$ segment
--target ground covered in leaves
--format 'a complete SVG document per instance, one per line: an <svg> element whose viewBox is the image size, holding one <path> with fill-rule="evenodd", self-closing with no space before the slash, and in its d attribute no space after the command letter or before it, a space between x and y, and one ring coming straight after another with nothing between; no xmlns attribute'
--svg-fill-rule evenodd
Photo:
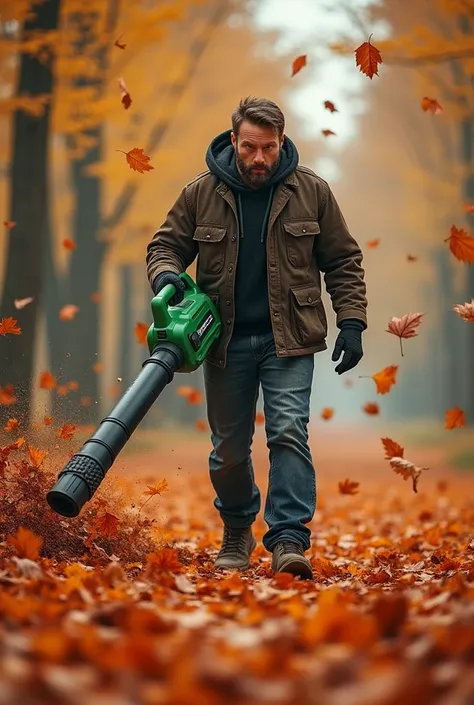
<svg viewBox="0 0 474 705"><path fill-rule="evenodd" d="M423 449L409 454L418 465L431 468L419 480L418 493L389 467L379 438L343 434L336 430L313 442L319 493L318 509L312 525L313 543L310 553L316 579L310 582L270 573L270 556L259 543L249 570L242 573L215 573L212 566L222 534L207 473L208 438L183 441L170 435L166 444L139 453L139 442L121 456L95 498L76 519L63 519L49 509L43 498L69 453L78 448L78 439L60 437L44 458L29 442L0 452L0 705L204 705L268 703L286 705L472 705L474 695L474 505L471 475L450 470L439 453ZM261 431L253 448L261 492L266 490L266 451ZM266 528L260 516L254 527L259 540Z"/></svg>

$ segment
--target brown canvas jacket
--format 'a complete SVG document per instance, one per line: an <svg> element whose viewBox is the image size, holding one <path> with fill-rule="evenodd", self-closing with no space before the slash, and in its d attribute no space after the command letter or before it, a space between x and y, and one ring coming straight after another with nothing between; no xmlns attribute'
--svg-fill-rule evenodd
<svg viewBox="0 0 474 705"><path fill-rule="evenodd" d="M284 181L277 185L268 222L267 251L268 294L277 356L292 356L326 350L327 320L321 297L321 271L336 314L336 325L346 318L356 318L366 323L366 288L360 247L351 235L337 202L328 184L307 167L298 166ZM158 274L165 271L184 272L197 256L196 279L198 285L216 304L222 320L222 334L206 358L212 363L225 368L227 347L232 333L234 317L234 281L239 247L237 207L231 189L208 170L200 174L183 188L162 225L147 246L146 257L147 276L151 285Z"/></svg>

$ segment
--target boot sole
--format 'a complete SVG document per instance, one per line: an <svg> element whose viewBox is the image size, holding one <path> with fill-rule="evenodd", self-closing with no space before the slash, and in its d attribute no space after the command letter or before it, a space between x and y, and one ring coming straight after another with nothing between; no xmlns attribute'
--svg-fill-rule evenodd
<svg viewBox="0 0 474 705"><path fill-rule="evenodd" d="M250 558L257 545L256 539L253 539L252 543L249 550L248 559L246 563L238 564L233 563L231 564L227 564L224 562L220 562L220 558L219 560L218 557L214 563L214 567L217 568L232 570L247 570L250 566ZM224 561L226 559L221 559Z"/></svg>
<svg viewBox="0 0 474 705"><path fill-rule="evenodd" d="M273 568L274 572L281 572L290 573L296 576L300 576L304 579L313 579L313 571L311 565L301 557L297 556L289 557L286 560L282 561L278 569Z"/></svg>

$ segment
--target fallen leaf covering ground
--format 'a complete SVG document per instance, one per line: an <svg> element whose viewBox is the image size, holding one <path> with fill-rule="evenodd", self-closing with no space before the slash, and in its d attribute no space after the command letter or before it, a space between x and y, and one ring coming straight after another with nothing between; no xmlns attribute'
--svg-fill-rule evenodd
<svg viewBox="0 0 474 705"><path fill-rule="evenodd" d="M471 475L452 472L432 449L414 449L414 461L430 466L417 493L388 467L377 438L348 434L321 424L313 445L318 475L319 506L312 524L313 544L310 553L316 579L310 582L270 573L270 556L259 543L248 572L215 572L212 564L221 540L221 523L212 503L213 495L207 472L208 439L170 442L151 451L133 452L122 453L95 497L75 519L63 519L50 510L44 499L61 466L79 445L78 437L61 439L45 458L23 447L7 455L0 481L0 705L192 705L234 704L329 705L470 705L474 694L474 506ZM267 454L261 429L253 445L257 477L263 496L266 489ZM266 528L260 514L254 528L259 540Z"/></svg>

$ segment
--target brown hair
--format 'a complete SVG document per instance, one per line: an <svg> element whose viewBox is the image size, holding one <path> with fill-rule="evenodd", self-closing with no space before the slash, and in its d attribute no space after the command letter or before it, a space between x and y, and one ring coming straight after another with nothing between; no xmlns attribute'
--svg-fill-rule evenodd
<svg viewBox="0 0 474 705"><path fill-rule="evenodd" d="M281 138L283 134L285 125L285 120L284 115L280 108L273 102L267 99L248 96L240 101L239 105L232 113L231 119L232 121L232 129L235 135L238 136L240 126L245 119L254 124L265 125L270 126L276 129L279 137Z"/></svg>

